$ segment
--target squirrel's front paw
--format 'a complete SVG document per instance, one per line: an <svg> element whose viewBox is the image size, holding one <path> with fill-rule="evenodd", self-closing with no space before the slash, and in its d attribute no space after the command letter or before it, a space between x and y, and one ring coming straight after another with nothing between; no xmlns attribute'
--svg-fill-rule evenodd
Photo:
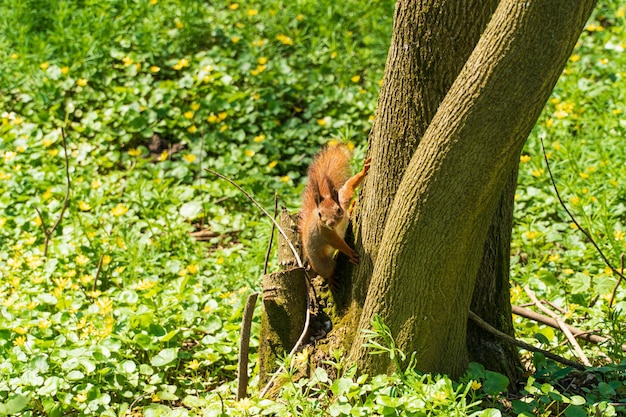
<svg viewBox="0 0 626 417"><path fill-rule="evenodd" d="M360 259L359 255L356 251L352 251L348 257L349 257L349 261L353 264L356 265L358 264Z"/></svg>

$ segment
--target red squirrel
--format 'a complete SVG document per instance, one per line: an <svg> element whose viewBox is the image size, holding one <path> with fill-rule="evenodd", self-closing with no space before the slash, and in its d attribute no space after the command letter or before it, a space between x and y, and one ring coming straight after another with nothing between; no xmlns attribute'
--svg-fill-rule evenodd
<svg viewBox="0 0 626 417"><path fill-rule="evenodd" d="M334 253L337 249L348 257L351 263L355 264L359 263L359 256L344 240L345 233L349 222L349 207L356 188L362 181L368 172L370 164L370 158L366 159L362 170L350 178L350 162L351 153L345 144L326 147L316 155L308 170L308 183L303 193L302 200L302 208L299 218L299 227L302 237L304 255L314 272L320 275L328 281L331 287L336 287L336 282L333 274L335 266Z"/></svg>

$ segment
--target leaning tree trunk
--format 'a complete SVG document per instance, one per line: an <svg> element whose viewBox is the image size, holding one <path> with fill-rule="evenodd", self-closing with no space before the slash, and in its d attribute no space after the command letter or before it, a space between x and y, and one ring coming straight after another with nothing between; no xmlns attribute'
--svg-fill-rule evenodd
<svg viewBox="0 0 626 417"><path fill-rule="evenodd" d="M475 48L434 116L405 169L403 159L398 155L381 160L376 147L383 148L377 141L395 142L417 127L397 119L414 116L415 111L409 108L390 119L386 106L392 106L415 87L410 75L394 87L394 74L388 69L380 99L377 123L400 127L387 136L372 138L372 174L367 183L386 181L379 171L382 164L392 165L402 179L393 195L366 194L360 221L360 240L367 246L369 237L365 233L380 225L377 210L383 210L386 220L377 251L365 250L372 267L371 281L358 274L354 280L356 285L369 283L358 328L369 328L372 316L380 315L391 330L399 347L406 352L417 351L417 369L426 372L441 372L456 376L464 371L469 356L466 344L467 317L486 238L507 181L515 167L524 143L563 68L581 30L593 7L594 1L564 2L557 0L516 1L502 0ZM358 338L351 351L351 356L359 361L361 371L370 374L391 369L389 359L381 355L369 356ZM400 46L408 53L417 46L410 42ZM429 5L440 5L446 2L433 0ZM400 3L396 20L402 17ZM357 293L354 300L363 298Z"/></svg>
<svg viewBox="0 0 626 417"><path fill-rule="evenodd" d="M369 176L390 179L386 181L371 180L364 190L364 201L369 203L361 212L364 217L358 223L373 226L366 229L358 228L356 234L368 255L358 268L352 288L352 308L357 311L364 301L387 215L404 170L437 109L477 43L499 0L434 1L426 0L417 2L397 2L393 38L391 44L383 87L380 97L378 118L373 129L370 154L376 162L394 160L394 164L377 163ZM494 216L477 279L475 302L472 307L478 314L495 327L513 336L513 328L510 310L508 265L511 229L510 228L517 171L513 171L510 181L512 186L505 188L501 197L501 206ZM490 369L503 373L513 380L518 379L520 366L516 349L496 343L482 329L470 325L468 332L468 347L471 359L482 363ZM354 327L356 323L346 321L346 327ZM351 314L347 317L356 318L359 314Z"/></svg>

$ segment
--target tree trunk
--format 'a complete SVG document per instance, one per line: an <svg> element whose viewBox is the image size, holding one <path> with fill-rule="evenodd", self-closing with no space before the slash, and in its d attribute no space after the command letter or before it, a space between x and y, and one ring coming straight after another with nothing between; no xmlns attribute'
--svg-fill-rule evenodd
<svg viewBox="0 0 626 417"><path fill-rule="evenodd" d="M415 116L420 106L408 99L418 80L405 68L395 73L392 47L379 103L379 112L371 145L372 167L366 186L357 235L367 255L353 282L363 286L354 292L353 299L360 302L367 287L359 328L368 328L373 315L380 315L391 330L399 347L406 352L417 352L417 369L426 372L441 372L456 376L464 371L469 356L466 344L467 317L486 238L508 178L515 168L522 146L559 76L593 6L594 1L564 2L557 0L518 1L502 0L475 48L438 109L420 141ZM394 44L401 57L412 60L419 54L418 39L410 36L415 15L402 10L422 13L454 3L434 0L424 4L399 3L394 31ZM381 355L369 356L357 339L350 354L359 362L361 371L372 374L390 369L389 359ZM414 153L383 153L386 143L406 141L410 147L419 142ZM396 190L382 174L382 165L402 179ZM372 183L392 190L376 192L367 190ZM361 272L368 267L367 260L372 271L370 282ZM463 22L464 15L452 15ZM397 152L402 146L389 146Z"/></svg>

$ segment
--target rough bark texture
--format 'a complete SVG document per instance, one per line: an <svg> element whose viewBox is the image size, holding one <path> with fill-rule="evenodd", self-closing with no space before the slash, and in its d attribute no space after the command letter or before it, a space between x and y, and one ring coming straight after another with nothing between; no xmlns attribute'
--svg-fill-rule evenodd
<svg viewBox="0 0 626 417"><path fill-rule="evenodd" d="M513 220L514 195L517 182L517 164L509 177L502 194L488 233L474 289L470 310L497 329L510 336L514 336L514 329L512 321L509 286L510 244ZM503 344L501 340L495 337L470 320L468 324L467 337L467 346L470 360L484 365L487 369L504 374L513 383L520 378L521 365L516 347L510 344Z"/></svg>
<svg viewBox="0 0 626 417"><path fill-rule="evenodd" d="M362 205L357 209L355 237L362 247L362 261L353 275L352 299L358 307L364 302L375 259L377 255L388 213L405 170L427 128L446 94L473 50L498 3L498 0L423 0L417 1L401 0L396 3L393 33L378 104L376 119L371 133L369 155L372 159L372 165L363 188Z"/></svg>
<svg viewBox="0 0 626 417"><path fill-rule="evenodd" d="M365 217L382 213L387 219L377 252L372 250L370 260L373 269L359 328L367 328L372 315L379 314L390 327L399 347L408 352L417 351L417 369L459 375L465 368L468 357L466 342L467 315L487 234L506 182L514 168L524 142L548 97L593 6L594 1L564 2L557 0L541 0L524 2L505 0L500 3L484 33L429 125L405 171L399 169L402 180L395 193L366 195L360 232L366 231L374 221ZM401 112L392 121L379 116L378 123L393 125L386 140L391 141L414 137L415 127L398 119L413 118L415 103L406 103L406 113ZM362 371L370 374L389 370L389 361L382 355L370 357L358 342L353 345L352 356L358 360ZM381 160L381 151L372 143L372 169L368 183L385 183L379 172L381 165L402 164L403 157L390 155ZM389 69L384 80L390 90L382 89L379 105L384 108L405 95L402 84L394 85ZM361 232L360 238L369 255L370 237ZM399 74L405 82L404 87L410 88L411 74ZM409 51L412 44L398 44L396 38L395 47ZM395 19L401 19L402 3ZM447 3L433 0L432 5Z"/></svg>

